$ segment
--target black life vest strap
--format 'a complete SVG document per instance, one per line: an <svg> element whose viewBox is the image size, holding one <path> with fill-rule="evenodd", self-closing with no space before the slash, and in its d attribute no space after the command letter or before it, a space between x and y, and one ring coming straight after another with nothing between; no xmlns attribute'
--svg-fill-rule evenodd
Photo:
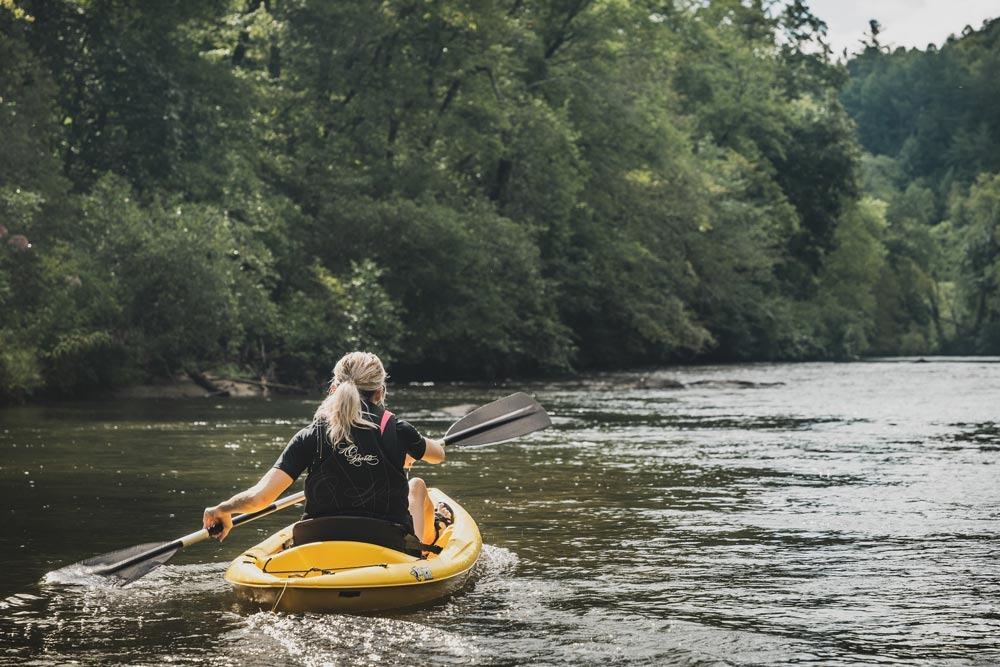
<svg viewBox="0 0 1000 667"><path fill-rule="evenodd" d="M442 547L432 544L427 544L420 541L416 536L410 533L404 538L406 546L414 552L419 549L422 552L428 552L437 555L443 551Z"/></svg>

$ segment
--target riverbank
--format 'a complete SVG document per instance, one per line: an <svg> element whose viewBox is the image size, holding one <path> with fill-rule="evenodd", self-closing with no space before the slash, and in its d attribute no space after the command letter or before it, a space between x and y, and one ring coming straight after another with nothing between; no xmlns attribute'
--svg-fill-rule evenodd
<svg viewBox="0 0 1000 667"><path fill-rule="evenodd" d="M545 386L553 383L598 391L607 391L637 389L680 390L709 385L719 388L762 388L770 385L746 378L741 369L789 363L785 362L758 362L754 363L697 363L655 368L639 368L564 376L537 378L517 378L491 383L460 383L471 387L494 386ZM278 395L320 395L322 387L306 388L274 382L264 377L257 379L231 377L225 371L210 371L196 374L202 380L199 382L190 374L179 374L172 378L115 388L102 396L113 399L134 399L175 400L205 398L266 398ZM1000 363L1000 356L910 356L906 357L876 357L836 362L796 362L801 364L826 363L835 366L864 363L922 364L929 363ZM717 376L712 379L686 379L691 370L734 368L732 375ZM394 386L432 386L436 383L405 382ZM28 399L27 403L41 402L48 403L53 402L51 396L37 401ZM55 402L71 402L82 397L68 397Z"/></svg>
<svg viewBox="0 0 1000 667"><path fill-rule="evenodd" d="M193 375L183 374L161 382L132 385L114 390L112 397L120 399L184 399L214 397L245 398L266 398L275 393L284 394L303 394L308 393L304 389L269 383L265 379L257 380L226 378L210 373Z"/></svg>

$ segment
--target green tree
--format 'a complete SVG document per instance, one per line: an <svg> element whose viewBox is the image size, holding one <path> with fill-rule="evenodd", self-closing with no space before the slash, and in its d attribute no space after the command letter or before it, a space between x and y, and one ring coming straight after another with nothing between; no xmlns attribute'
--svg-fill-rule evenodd
<svg viewBox="0 0 1000 667"><path fill-rule="evenodd" d="M69 202L69 183L62 177L58 152L60 118L57 103L57 89L50 75L32 54L26 35L32 27L31 16L6 7L0 8L0 118L0 144L4 153L0 163L0 341L0 401L23 397L43 387L42 363L33 328L36 312L49 296L43 287L47 279L47 266L42 258L61 220L72 219L72 208Z"/></svg>
<svg viewBox="0 0 1000 667"><path fill-rule="evenodd" d="M876 200L863 199L843 213L836 232L836 247L825 262L820 278L819 298L815 301L817 322L822 328L820 339L825 346L824 355L839 358L855 358L867 352L874 334L877 302L872 289L884 269L887 250L882 242L885 232L885 204Z"/></svg>
<svg viewBox="0 0 1000 667"><path fill-rule="evenodd" d="M965 327L976 353L993 354L1000 352L1000 174L982 174L969 190L967 196L961 197L953 204L951 218L962 244L964 260L960 271L959 288L966 310L966 322Z"/></svg>

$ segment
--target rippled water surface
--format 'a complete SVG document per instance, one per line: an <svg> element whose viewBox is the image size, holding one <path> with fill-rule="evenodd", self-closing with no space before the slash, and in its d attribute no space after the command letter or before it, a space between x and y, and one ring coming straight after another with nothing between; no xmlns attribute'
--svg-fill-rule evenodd
<svg viewBox="0 0 1000 667"><path fill-rule="evenodd" d="M585 378L579 382L491 388L448 386L394 388L389 403L429 434L439 434L468 407L522 388L535 394L553 415L555 427L517 442L476 449L453 449L443 467L422 467L419 474L457 499L477 518L487 546L466 591L423 611L363 617L241 612L221 575L237 553L295 518L292 509L237 529L226 543L194 545L145 578L123 589L40 582L46 573L85 557L137 543L170 539L200 527L200 510L253 483L315 408L313 399L112 402L0 410L0 539L6 576L0 583L0 661L9 663L196 664L547 664L712 664L853 663L996 664L1000 655L1000 362L982 359L685 368ZM668 378L685 387L663 389Z"/></svg>

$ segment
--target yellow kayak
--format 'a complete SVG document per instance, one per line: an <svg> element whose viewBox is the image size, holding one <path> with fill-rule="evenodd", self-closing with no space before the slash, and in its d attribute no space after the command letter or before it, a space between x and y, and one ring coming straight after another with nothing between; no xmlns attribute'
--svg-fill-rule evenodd
<svg viewBox="0 0 1000 667"><path fill-rule="evenodd" d="M433 503L445 502L453 509L454 523L443 530L435 543L442 551L438 554L430 553L422 558L376 544L349 540L315 541L296 546L292 543L294 523L238 556L224 574L240 599L253 605L274 610L348 612L375 611L424 605L456 592L464 585L482 549L482 539L476 522L460 505L435 487L428 491Z"/></svg>

